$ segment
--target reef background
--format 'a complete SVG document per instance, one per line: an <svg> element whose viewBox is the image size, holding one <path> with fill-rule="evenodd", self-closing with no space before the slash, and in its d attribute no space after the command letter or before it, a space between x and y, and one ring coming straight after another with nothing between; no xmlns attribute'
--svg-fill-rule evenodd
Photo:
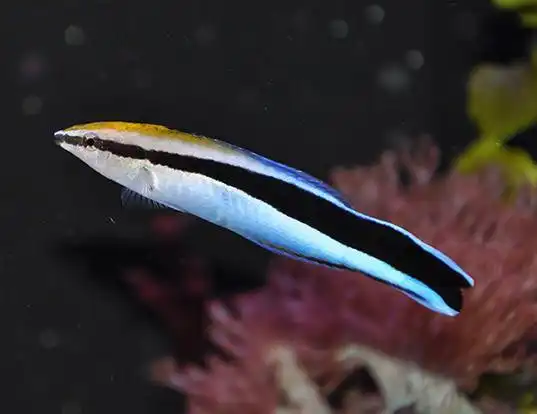
<svg viewBox="0 0 537 414"><path fill-rule="evenodd" d="M78 122L112 119L153 122L224 139L325 178L332 168L375 161L383 149L399 145L424 132L432 136L447 160L474 137L464 112L464 83L480 41L481 24L491 10L487 1L443 2L417 1L332 1L321 5L294 1L279 5L274 2L161 1L153 7L145 1L24 1L4 6L4 48L3 160L0 166L4 182L0 216L0 326L3 334L0 344L0 409L15 413L177 413L179 401L176 393L149 385L145 363L167 351L172 344L158 324L117 281L117 270L133 265L132 260L156 267L160 262L140 240L150 244L148 214L125 213L119 205L119 189L52 144L52 131ZM225 273L239 278L236 268L250 275L262 274L269 256L230 234L198 223L184 246L202 258L220 262ZM246 287L231 278L220 287L224 290ZM73 250L89 260L66 262ZM161 248L161 254L177 251Z"/></svg>

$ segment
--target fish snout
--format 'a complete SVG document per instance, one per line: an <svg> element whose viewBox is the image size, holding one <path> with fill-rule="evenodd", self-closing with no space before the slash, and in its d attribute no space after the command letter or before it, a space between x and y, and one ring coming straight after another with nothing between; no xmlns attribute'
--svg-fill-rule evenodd
<svg viewBox="0 0 537 414"><path fill-rule="evenodd" d="M54 133L54 143L57 145L61 145L64 141L65 143L66 134L63 132L65 131L58 131Z"/></svg>

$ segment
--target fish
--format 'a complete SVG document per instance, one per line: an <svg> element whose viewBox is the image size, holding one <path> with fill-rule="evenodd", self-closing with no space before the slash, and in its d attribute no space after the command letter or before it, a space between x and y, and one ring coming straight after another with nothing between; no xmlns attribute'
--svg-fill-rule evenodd
<svg viewBox="0 0 537 414"><path fill-rule="evenodd" d="M358 272L392 287L433 311L454 317L462 310L464 289L473 287L474 281L455 261L401 227L355 210L335 188L307 173L221 140L187 133L157 125L115 121L103 121L72 126L54 133L54 142L105 177L121 186L121 200L126 207L143 206L150 208L174 210L192 215L231 231L273 253L332 269Z"/></svg>

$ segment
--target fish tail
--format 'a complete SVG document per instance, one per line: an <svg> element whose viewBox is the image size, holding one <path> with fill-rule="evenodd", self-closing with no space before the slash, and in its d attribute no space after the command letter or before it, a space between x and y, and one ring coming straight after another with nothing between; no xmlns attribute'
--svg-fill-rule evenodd
<svg viewBox="0 0 537 414"><path fill-rule="evenodd" d="M447 286L429 285L425 290L421 289L410 290L394 286L397 289L408 296L415 301L428 308L447 315L454 316L461 312L463 305L463 289L459 286ZM417 294L418 291L422 294Z"/></svg>
<svg viewBox="0 0 537 414"><path fill-rule="evenodd" d="M392 286L418 302L438 312L452 315L460 312L462 305L462 290L474 286L474 281L455 261L439 250L425 242L403 228L389 222L384 221L356 212L354 222L348 222L348 230L352 231L353 239L349 246L353 249L353 255L349 255L346 263L382 282Z"/></svg>
<svg viewBox="0 0 537 414"><path fill-rule="evenodd" d="M463 293L462 286L433 286L433 290L440 296L447 305L457 313L461 312L463 305Z"/></svg>

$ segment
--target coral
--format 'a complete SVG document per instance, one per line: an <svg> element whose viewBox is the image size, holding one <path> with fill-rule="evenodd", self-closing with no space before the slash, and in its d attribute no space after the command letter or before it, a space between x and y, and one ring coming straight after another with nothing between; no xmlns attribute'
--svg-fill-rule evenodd
<svg viewBox="0 0 537 414"><path fill-rule="evenodd" d="M185 366L174 359L165 359L155 364L152 373L155 380L188 395L190 414L259 413L393 413L406 406L418 413L504 413L514 409L495 401L472 402L467 394L475 389L484 373L511 373L518 369L534 370L535 349L531 349L532 341L537 344L537 265L533 249L537 242L537 220L534 216L534 196L532 192L521 193L515 205L505 205L500 198L503 182L493 170L472 176L462 176L452 170L439 178L436 174L440 151L426 140L415 150L405 149L383 153L380 163L374 166L334 170L331 179L357 209L391 221L408 229L454 258L476 279L476 287L465 293L464 311L455 319L435 314L391 288L354 273L337 271L277 257L270 268L267 285L253 292L236 295L229 303L206 299L210 323L207 333L220 352L206 358L204 366ZM337 401L333 399L347 378L357 371L369 373L377 386L373 393L356 384ZM400 174L408 175L410 183L403 186Z"/></svg>

